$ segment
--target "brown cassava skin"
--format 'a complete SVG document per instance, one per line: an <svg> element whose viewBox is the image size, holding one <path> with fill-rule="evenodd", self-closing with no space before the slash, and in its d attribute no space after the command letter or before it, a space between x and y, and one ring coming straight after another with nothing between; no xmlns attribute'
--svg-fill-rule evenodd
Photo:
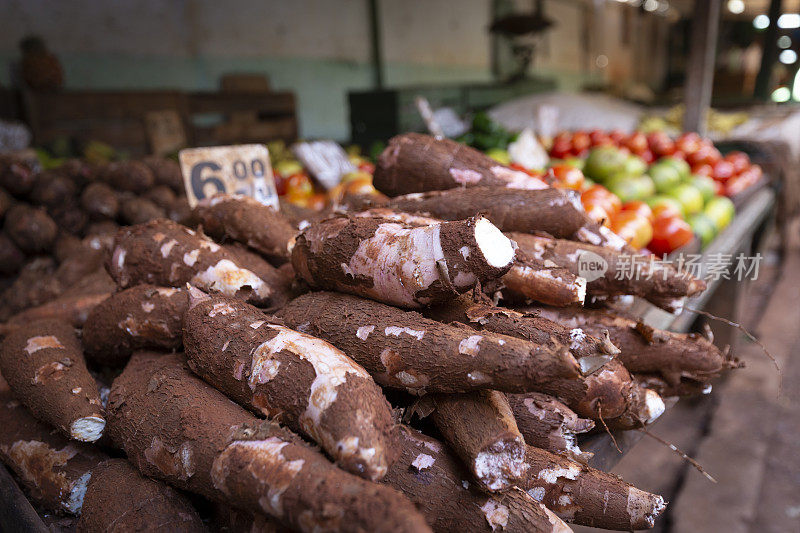
<svg viewBox="0 0 800 533"><path fill-rule="evenodd" d="M300 230L304 229L311 223L328 218L332 213L328 210L317 211L306 207L297 205L288 201L281 197L279 200L280 214L289 221L292 226Z"/></svg>
<svg viewBox="0 0 800 533"><path fill-rule="evenodd" d="M654 391L664 398L696 396L704 394L709 394L712 390L712 384L707 382L688 379L682 379L676 386L669 383L658 374L645 374L641 373L632 375L636 381L640 386Z"/></svg>
<svg viewBox="0 0 800 533"><path fill-rule="evenodd" d="M687 272L680 273L672 264L650 263L647 258L638 254L634 255L584 243L519 233L512 233L507 235L514 240L525 255L544 262L551 262L571 272L576 275L580 275L579 258L581 253L590 252L604 259L608 267L603 276L587 283L587 293L592 296L610 296L629 294L658 302L667 299L674 299L696 295L706 289L705 282L694 277ZM629 266L635 264L640 271L638 275L634 274Z"/></svg>
<svg viewBox="0 0 800 533"><path fill-rule="evenodd" d="M528 445L566 456L572 459L585 463L592 457L592 453L581 451L576 442L576 435L590 431L595 425L592 420L580 417L560 401L549 395L537 393L528 393L523 395L511 394L506 394L507 400L513 412L519 430Z"/></svg>
<svg viewBox="0 0 800 533"><path fill-rule="evenodd" d="M578 364L569 352L555 347L531 343L507 336L490 333L478 333L468 328L442 324L423 317L417 313L405 311L369 300L337 293L319 292L299 296L277 313L291 327L324 339L349 355L366 369L380 385L420 395L429 392L455 393L488 388L514 392L537 390L552 382L574 380L579 374Z"/></svg>
<svg viewBox="0 0 800 533"><path fill-rule="evenodd" d="M558 238L565 238L602 245L612 245L616 249L624 247L624 241L590 219L583 209L577 192L559 189L525 190L491 187L471 188L461 188L408 195L394 198L387 207L402 211L427 215L446 220L459 220L482 213L503 231L529 233L544 232Z"/></svg>
<svg viewBox="0 0 800 533"><path fill-rule="evenodd" d="M492 266L486 259L475 238L475 226L481 217L423 227L413 227L379 218L353 217L336 217L314 224L298 235L292 251L292 263L297 274L312 287L351 293L405 308L416 308L448 300L472 288L477 281L483 282L500 277L511 267L513 260L499 267ZM437 243L441 244L442 257L438 257Z"/></svg>
<svg viewBox="0 0 800 533"><path fill-rule="evenodd" d="M502 494L488 494L480 490L472 480L471 475L443 443L407 426L401 427L399 443L400 457L390 469L383 482L405 493L418 507L435 532L492 531L499 530L507 533L538 532L553 532L562 533L571 531L561 520L521 490L514 489Z"/></svg>
<svg viewBox="0 0 800 533"><path fill-rule="evenodd" d="M111 292L102 292L98 293L84 293L72 295L63 295L37 307L29 308L15 315L5 324L0 325L0 335L4 336L10 332L19 328L34 320L55 319L66 322L76 328L83 327L91 311L99 304L111 296Z"/></svg>
<svg viewBox="0 0 800 533"><path fill-rule="evenodd" d="M72 201L78 192L75 183L58 169L45 170L38 174L33 188L30 194L31 201L35 204L51 208Z"/></svg>
<svg viewBox="0 0 800 533"><path fill-rule="evenodd" d="M71 325L59 320L46 319L29 323L12 332L4 339L0 352L0 368L15 396L29 408L34 416L58 428L72 439L93 441L100 437L105 421L96 383L86 368L81 345ZM98 424L99 432L87 435L72 425L76 422L89 417Z"/></svg>
<svg viewBox="0 0 800 533"><path fill-rule="evenodd" d="M227 504L223 503L214 503L212 522L215 531L235 533L238 532L261 533L291 533L293 530L282 525L276 519L261 513L255 513L234 508Z"/></svg>
<svg viewBox="0 0 800 533"><path fill-rule="evenodd" d="M177 198L176 194L170 187L163 185L158 185L145 192L142 196L157 206L165 210L169 210Z"/></svg>
<svg viewBox="0 0 800 533"><path fill-rule="evenodd" d="M508 297L508 291L521 296L523 300L534 300L552 305L563 306L584 303L586 281L563 268L546 266L542 263L527 257L517 249L514 263L509 271L498 280L483 287L485 290L498 283L505 287L504 297ZM391 209L379 207L353 214L357 217L378 217L414 226L428 226L443 222L442 220Z"/></svg>
<svg viewBox="0 0 800 533"><path fill-rule="evenodd" d="M12 195L19 197L27 195L33 187L36 177L35 173L28 163L12 156L8 157L4 156L0 158L0 185Z"/></svg>
<svg viewBox="0 0 800 533"><path fill-rule="evenodd" d="M157 156L149 156L141 159L141 162L145 164L152 172L156 184L169 187L178 194L182 193L184 188L184 184L179 164L175 161L171 159Z"/></svg>
<svg viewBox="0 0 800 533"><path fill-rule="evenodd" d="M151 201L143 197L131 197L123 199L120 206L120 218L126 224L131 225L142 224L157 219L166 217L166 211Z"/></svg>
<svg viewBox="0 0 800 533"><path fill-rule="evenodd" d="M118 196L110 186L104 183L99 182L95 182L88 185L83 191L81 195L81 205L92 220L98 220L115 219L119 212L119 203Z"/></svg>
<svg viewBox="0 0 800 533"><path fill-rule="evenodd" d="M543 345L560 344L568 348L577 361L585 367L592 368L605 363L620 351L605 337L596 338L589 335L574 335L572 331L558 323L544 318L501 307L497 307L483 301L475 302L466 294L444 305L426 309L422 312L426 317L445 323L457 322L465 324L478 331L485 331L512 336Z"/></svg>
<svg viewBox="0 0 800 533"><path fill-rule="evenodd" d="M111 459L100 464L93 469L85 496L80 518L77 525L77 532L82 533L104 532L111 533L122 533L140 531L191 533L207 531L201 519L186 497L164 484L142 476L129 462L123 459Z"/></svg>
<svg viewBox="0 0 800 533"><path fill-rule="evenodd" d="M92 446L69 440L32 416L22 404L14 398L0 378L0 433L0 460L15 473L31 499L44 509L55 512L76 514L80 512L83 501L81 495L93 468L108 457Z"/></svg>
<svg viewBox="0 0 800 533"><path fill-rule="evenodd" d="M139 161L120 161L107 164L99 170L99 179L119 191L129 191L135 193L142 193L153 186L155 181L154 175L147 165Z"/></svg>
<svg viewBox="0 0 800 533"><path fill-rule="evenodd" d="M374 176L374 187L391 197L405 194L450 189L458 187L505 187L521 189L543 189L547 187L546 183L525 173L511 168L500 163L481 152L468 146L448 139L441 139L418 133L405 133L392 138L377 160Z"/></svg>
<svg viewBox="0 0 800 533"><path fill-rule="evenodd" d="M631 373L652 373L661 375L665 381L676 388L683 381L708 382L726 370L739 367L738 361L729 358L711 342L701 335L678 333L655 329L640 322L607 311L586 309L576 310L558 310L542 307L528 309L544 317L559 321L563 324L581 328L591 335L601 330L608 331L611 339L620 349L619 359Z"/></svg>
<svg viewBox="0 0 800 533"><path fill-rule="evenodd" d="M567 522L613 530L639 530L653 527L655 518L664 510L666 504L661 496L639 490L614 475L595 469L561 456L528 445L526 456L528 467L525 478L518 486L540 501Z"/></svg>
<svg viewBox="0 0 800 533"><path fill-rule="evenodd" d="M216 239L229 238L246 245L260 253L274 264L281 264L289 261L291 255L289 250L297 231L281 213L247 196L218 194L214 197L202 200L194 209L194 213L205 232Z"/></svg>
<svg viewBox="0 0 800 533"><path fill-rule="evenodd" d="M60 230L77 235L81 235L84 229L89 222L89 217L80 207L77 198L72 198L67 202L47 210L49 214Z"/></svg>
<svg viewBox="0 0 800 533"><path fill-rule="evenodd" d="M431 417L437 427L458 457L463 461L475 478L485 490L495 492L507 490L524 475L525 441L517 426L513 413L503 393L490 390L481 390L466 394L434 395L432 401L434 408ZM491 464L483 464L491 456Z"/></svg>
<svg viewBox="0 0 800 533"><path fill-rule="evenodd" d="M107 265L108 271L122 289L143 283L165 286L180 287L190 283L203 289L239 297L259 306L279 306L288 298L285 287L285 281L275 268L251 254L247 256L246 265L240 263L245 255L217 244L205 236L167 219L158 219L147 223L120 229L115 239L114 251Z"/></svg>
<svg viewBox="0 0 800 533"><path fill-rule="evenodd" d="M44 210L21 204L17 204L8 211L5 218L4 229L9 238L26 254L34 254L48 252L52 247L56 237L58 228L56 224Z"/></svg>
<svg viewBox="0 0 800 533"><path fill-rule="evenodd" d="M0 236L0 275L11 275L15 273L21 268L25 261L25 255L9 237L4 232Z"/></svg>
<svg viewBox="0 0 800 533"><path fill-rule="evenodd" d="M6 213L16 202L14 198L4 189L0 187L0 221L4 218Z"/></svg>
<svg viewBox="0 0 800 533"><path fill-rule="evenodd" d="M126 452L130 461L145 475L163 480L176 487L203 495L211 499L226 501L238 507L278 518L284 525L304 531L318 530L365 531L430 531L423 519L408 500L393 490L367 481L340 470L295 435L273 422L260 420L193 375L178 355L159 356L134 355L124 371L114 382L109 397L109 432L114 442Z"/></svg>
<svg viewBox="0 0 800 533"><path fill-rule="evenodd" d="M525 300L532 300L554 306L563 307L574 305L582 305L585 299L586 291L586 280L563 268L546 266L542 263L528 259L521 259L519 250L517 250L517 259L511 269L500 279L504 287L503 293L504 299L515 296Z"/></svg>
<svg viewBox="0 0 800 533"><path fill-rule="evenodd" d="M192 209L186 197L184 196L178 196L167 210L167 215L169 219L184 225L190 225L190 220L192 216Z"/></svg>
<svg viewBox="0 0 800 533"><path fill-rule="evenodd" d="M312 438L345 470L373 481L382 478L393 459L395 433L390 406L368 373L343 353L324 341L288 329L251 305L220 295L208 296L193 289L191 308L186 314L184 325L184 344L189 367L206 381L241 405L285 424L291 429Z"/></svg>
<svg viewBox="0 0 800 533"><path fill-rule="evenodd" d="M149 349L170 351L180 348L182 341L183 316L188 308L188 294L186 290L143 284L118 292L94 308L84 326L82 339L87 358L99 364L111 366L121 366L135 350Z"/></svg>
<svg viewBox="0 0 800 533"><path fill-rule="evenodd" d="M0 297L0 320L7 320L24 309L42 304L56 297L62 292L63 288L55 277L56 265L51 257L36 257L28 262L20 269L16 279L8 288L3 291Z"/></svg>

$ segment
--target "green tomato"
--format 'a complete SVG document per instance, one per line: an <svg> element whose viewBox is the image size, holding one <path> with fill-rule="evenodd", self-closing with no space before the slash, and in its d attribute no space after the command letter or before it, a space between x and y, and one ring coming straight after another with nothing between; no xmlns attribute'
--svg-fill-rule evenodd
<svg viewBox="0 0 800 533"><path fill-rule="evenodd" d="M508 165L512 162L509 154L507 150L502 149L498 148L492 148L487 151L486 154L493 159L504 165Z"/></svg>
<svg viewBox="0 0 800 533"><path fill-rule="evenodd" d="M586 160L581 158L575 157L569 157L562 161L566 164L583 171L585 164Z"/></svg>
<svg viewBox="0 0 800 533"><path fill-rule="evenodd" d="M628 173L633 175L640 176L644 174L647 170L647 165L645 161L641 158L635 155L631 154L626 160L624 167L624 171Z"/></svg>
<svg viewBox="0 0 800 533"><path fill-rule="evenodd" d="M656 189L659 193L664 193L680 184L681 180L680 173L672 166L668 164L655 164L649 168L648 173L654 182Z"/></svg>
<svg viewBox="0 0 800 533"><path fill-rule="evenodd" d="M692 215L701 211L704 203L703 196L700 191L691 185L685 184L681 184L669 190L666 194L676 200L682 205L683 211L686 215Z"/></svg>
<svg viewBox="0 0 800 533"><path fill-rule="evenodd" d="M735 208L733 203L728 197L718 196L711 199L706 205L703 212L709 219L713 221L718 231L720 231L729 225L733 219L735 214Z"/></svg>
<svg viewBox="0 0 800 533"><path fill-rule="evenodd" d="M716 195L716 189L714 179L707 176L699 175L693 175L689 183L700 191L704 199L704 203L708 202Z"/></svg>
<svg viewBox="0 0 800 533"><path fill-rule="evenodd" d="M700 238L703 247L707 246L713 240L717 233L718 229L714 221L702 212L693 215L689 217L688 221L694 233Z"/></svg>
<svg viewBox="0 0 800 533"><path fill-rule="evenodd" d="M624 170L627 159L627 156L615 147L605 146L592 149L586 160L584 168L584 173L589 177L601 183L606 181L613 175Z"/></svg>
<svg viewBox="0 0 800 533"><path fill-rule="evenodd" d="M673 198L663 195L657 195L646 199L645 201L655 213L661 206L666 206L671 211L677 212L682 219L684 216L683 207L680 202L679 202Z"/></svg>
<svg viewBox="0 0 800 533"><path fill-rule="evenodd" d="M684 160L679 158L673 157L665 157L658 160L656 164L661 165L661 164L669 166L673 168L678 172L681 179L684 180L688 179L691 175L691 169L688 163Z"/></svg>
<svg viewBox="0 0 800 533"><path fill-rule="evenodd" d="M642 200L652 195L655 191L654 185L651 179L646 176L633 177L627 176L621 176L607 183L607 186L610 191L618 196L623 203L635 200Z"/></svg>

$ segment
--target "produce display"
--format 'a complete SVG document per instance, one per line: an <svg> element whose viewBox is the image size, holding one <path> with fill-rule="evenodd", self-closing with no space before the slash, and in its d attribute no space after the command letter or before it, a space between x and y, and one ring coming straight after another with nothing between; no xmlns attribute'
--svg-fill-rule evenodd
<svg viewBox="0 0 800 533"><path fill-rule="evenodd" d="M659 331L615 308L593 308L634 294L675 313L686 298L704 292L706 283L661 262L643 276L619 281L612 275L614 266L669 237L654 231L662 220L679 220L689 206L718 223L728 214L720 200L678 191L651 208L646 197L624 199L597 184L589 187L583 173L559 164L540 174L509 166L470 146L413 133L391 139L373 167L364 166L321 198L305 171L278 149L273 162L282 200L279 210L237 195L215 195L189 210L175 163L156 158L100 164L72 161L38 172L15 158L0 159L0 258L6 286L0 313L0 423L0 460L12 471L38 511L76 516L78 531L139 530L202 531L570 531L567 522L623 531L651 528L667 506L665 500L591 466L592 453L581 448L585 437L603 432L646 428L666 410L665 398L709 392L712 380L741 364L703 336ZM675 166L671 159L637 167L636 186L618 185L605 159L632 161L617 148L602 146L586 153L585 174L612 189L638 191L647 180L696 189L663 169ZM586 252L602 258L612 269L589 280L576 258ZM654 235L626 229L644 218Z"/></svg>

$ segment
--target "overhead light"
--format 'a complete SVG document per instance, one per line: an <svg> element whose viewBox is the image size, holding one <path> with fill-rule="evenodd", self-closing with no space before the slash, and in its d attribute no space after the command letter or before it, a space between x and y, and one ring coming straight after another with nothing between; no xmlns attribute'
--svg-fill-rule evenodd
<svg viewBox="0 0 800 533"><path fill-rule="evenodd" d="M596 56L596 58L595 63L597 67L602 69L603 68L607 67L609 63L609 60L607 56L603 54Z"/></svg>
<svg viewBox="0 0 800 533"><path fill-rule="evenodd" d="M753 25L756 29L761 30L766 29L769 25L769 16L762 14L755 16L753 21Z"/></svg>
<svg viewBox="0 0 800 533"><path fill-rule="evenodd" d="M786 87L779 87L772 92L771 99L775 102L787 102L791 97L791 91Z"/></svg>
<svg viewBox="0 0 800 533"><path fill-rule="evenodd" d="M779 37L777 41L778 46L782 49L786 49L791 47L792 42L790 37L786 35L782 35L784 36Z"/></svg>
<svg viewBox="0 0 800 533"><path fill-rule="evenodd" d="M782 51L779 56L780 62L788 65L793 64L797 61L797 53L793 50L787 50Z"/></svg>
<svg viewBox="0 0 800 533"><path fill-rule="evenodd" d="M727 4L727 8L731 13L735 14L739 14L743 13L745 8L745 4L743 0L728 0Z"/></svg>
<svg viewBox="0 0 800 533"><path fill-rule="evenodd" d="M643 3L643 10L651 12L656 10L659 8L659 4L658 0L645 0Z"/></svg>
<svg viewBox="0 0 800 533"><path fill-rule="evenodd" d="M781 15L778 19L778 27L782 29L791 29L800 28L800 14L796 13L786 13Z"/></svg>
<svg viewBox="0 0 800 533"><path fill-rule="evenodd" d="M795 76L793 84L792 97L794 101L800 101L800 70L798 70Z"/></svg>

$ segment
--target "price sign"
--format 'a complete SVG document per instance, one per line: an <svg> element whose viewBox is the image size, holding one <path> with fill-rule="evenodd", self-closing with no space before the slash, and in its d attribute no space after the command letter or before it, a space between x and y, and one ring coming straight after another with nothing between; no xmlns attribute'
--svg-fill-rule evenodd
<svg viewBox="0 0 800 533"><path fill-rule="evenodd" d="M268 150L263 144L244 145L198 148L182 150L179 154L182 173L189 203L193 207L201 200L219 193L238 194L249 196L266 205L279 209L278 197L274 182Z"/></svg>
<svg viewBox="0 0 800 533"><path fill-rule="evenodd" d="M326 189L330 189L338 185L343 175L357 170L342 147L333 141L298 142L292 146L292 151L298 159L309 171Z"/></svg>

